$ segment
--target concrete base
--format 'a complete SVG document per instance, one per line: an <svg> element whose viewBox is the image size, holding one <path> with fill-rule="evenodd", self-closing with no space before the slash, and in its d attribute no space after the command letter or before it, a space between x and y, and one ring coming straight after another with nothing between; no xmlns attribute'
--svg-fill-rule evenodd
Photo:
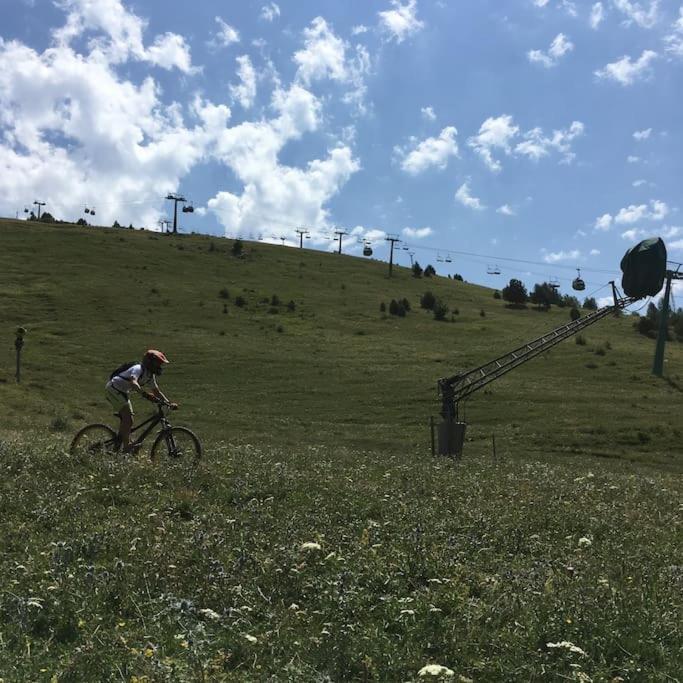
<svg viewBox="0 0 683 683"><path fill-rule="evenodd" d="M462 422L444 421L438 425L438 447L437 451L439 455L445 455L459 457L462 455L466 428L466 423Z"/></svg>

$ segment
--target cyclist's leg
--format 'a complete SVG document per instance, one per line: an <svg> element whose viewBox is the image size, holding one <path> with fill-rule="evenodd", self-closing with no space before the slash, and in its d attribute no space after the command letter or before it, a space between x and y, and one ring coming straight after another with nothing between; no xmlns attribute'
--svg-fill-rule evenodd
<svg viewBox="0 0 683 683"><path fill-rule="evenodd" d="M107 388L105 394L108 401L114 410L114 414L119 418L120 422L118 434L119 441L125 453L130 451L130 437L133 421L133 411L131 402L125 395L111 388Z"/></svg>

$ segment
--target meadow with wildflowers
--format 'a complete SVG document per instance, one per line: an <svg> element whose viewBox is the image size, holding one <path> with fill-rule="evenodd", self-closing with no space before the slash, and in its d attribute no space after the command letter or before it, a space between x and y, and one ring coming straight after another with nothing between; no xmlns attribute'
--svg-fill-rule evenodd
<svg viewBox="0 0 683 683"><path fill-rule="evenodd" d="M583 345L569 341L496 383L469 404L466 451L460 463L430 456L427 417L436 413L435 379L481 363L569 319L567 309L511 311L487 289L441 277L416 279L403 267L389 281L384 263L250 243L241 257L232 255L232 241L189 235L171 241L143 232L2 223L0 317L5 343L0 363L0 681L300 681L676 681L683 669L682 435L680 428L683 352L670 343L664 381L650 376L653 343L635 332L629 317L607 320L586 331ZM86 422L111 419L100 392L110 370L148 346L162 348L172 360L161 387L183 406L172 422L189 424L203 439L206 455L197 470L151 465L145 448L137 456L88 460L68 455L69 436ZM419 307L419 297L429 288L456 313L441 323ZM12 334L19 324L27 327L22 384L14 384ZM413 302L405 318L382 314L379 304L393 299Z"/></svg>

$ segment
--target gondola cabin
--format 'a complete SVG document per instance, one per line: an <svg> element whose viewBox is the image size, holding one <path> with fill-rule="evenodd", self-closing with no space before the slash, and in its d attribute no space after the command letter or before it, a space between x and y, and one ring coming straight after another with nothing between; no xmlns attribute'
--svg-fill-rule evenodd
<svg viewBox="0 0 683 683"><path fill-rule="evenodd" d="M581 277L580 270L581 269L577 269L577 273L578 273L577 277L573 280L572 284L572 288L577 291L585 291L585 283Z"/></svg>

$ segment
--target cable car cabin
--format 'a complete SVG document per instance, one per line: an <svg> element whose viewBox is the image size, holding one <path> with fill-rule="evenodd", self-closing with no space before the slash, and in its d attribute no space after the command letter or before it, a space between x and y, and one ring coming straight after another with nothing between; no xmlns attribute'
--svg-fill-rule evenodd
<svg viewBox="0 0 683 683"><path fill-rule="evenodd" d="M493 267L490 267L492 266L487 267L487 274L496 275L502 274L501 273L500 269L497 265Z"/></svg>
<svg viewBox="0 0 683 683"><path fill-rule="evenodd" d="M585 282L581 278L580 269L577 268L577 276L572 282L572 288L577 291L581 291L585 290Z"/></svg>
<svg viewBox="0 0 683 683"><path fill-rule="evenodd" d="M183 206L182 211L184 213L193 213L194 211L194 207L192 206L193 205Z"/></svg>
<svg viewBox="0 0 683 683"><path fill-rule="evenodd" d="M372 256L373 252L372 248L368 246L365 246L363 250L363 255L368 257L371 256Z"/></svg>

